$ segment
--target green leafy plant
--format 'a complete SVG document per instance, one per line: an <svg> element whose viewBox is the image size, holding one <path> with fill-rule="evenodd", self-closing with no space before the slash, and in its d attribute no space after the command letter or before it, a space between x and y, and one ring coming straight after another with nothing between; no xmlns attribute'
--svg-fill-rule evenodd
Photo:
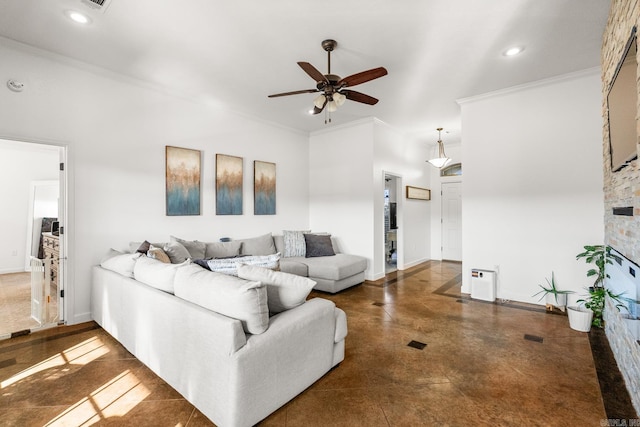
<svg viewBox="0 0 640 427"><path fill-rule="evenodd" d="M605 306L606 294L613 300L618 311L625 306L620 301L621 294L614 294L609 290L601 286L602 287L589 287L589 297L585 299L579 299L577 303L584 303L585 307L593 311L593 316L592 325L601 328L603 327L603 314Z"/></svg>
<svg viewBox="0 0 640 427"><path fill-rule="evenodd" d="M588 269L587 277L595 276L594 285L588 288L589 296L585 299L579 299L577 303L584 303L585 307L593 311L593 315L592 326L603 328L603 314L607 295L613 300L617 309L624 307L620 302L620 298L622 294L615 294L604 287L604 279L609 277L606 271L606 264L612 264L611 259L615 257L611 254L611 247L602 245L584 245L585 251L577 255L576 260L584 258L585 262L595 264L596 268Z"/></svg>
<svg viewBox="0 0 640 427"><path fill-rule="evenodd" d="M595 288L604 286L604 279L607 277L606 272L606 264L612 264L611 257L612 259L610 246L598 245L586 245L584 247L585 251L576 256L577 260L584 258L586 263L594 263L596 267L588 270L587 277L596 276L593 287Z"/></svg>
<svg viewBox="0 0 640 427"><path fill-rule="evenodd" d="M533 295L534 297L538 295L542 294L539 300L541 300L548 294L554 295L556 303L559 303L558 299L558 295L563 294L568 294L573 293L573 291L565 290L559 290L556 285L554 273L552 272L551 282L549 279L545 279L550 286L546 287L542 285L538 285L542 290Z"/></svg>

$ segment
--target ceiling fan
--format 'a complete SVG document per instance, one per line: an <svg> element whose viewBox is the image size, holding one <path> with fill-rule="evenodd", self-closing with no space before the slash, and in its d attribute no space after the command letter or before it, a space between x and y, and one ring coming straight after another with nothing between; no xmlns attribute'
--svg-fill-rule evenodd
<svg viewBox="0 0 640 427"><path fill-rule="evenodd" d="M387 75L387 70L383 67L379 67L354 74L344 78L331 73L331 53L337 46L337 41L329 39L323 41L321 44L323 48L328 54L328 72L324 75L308 62L296 62L308 75L316 81L316 88L275 94L267 96L270 98L300 94L320 92L321 93L314 101L314 108L311 114L319 114L326 108L329 113L337 110L347 99L358 102L370 105L375 105L379 100L366 94L347 89L353 86Z"/></svg>

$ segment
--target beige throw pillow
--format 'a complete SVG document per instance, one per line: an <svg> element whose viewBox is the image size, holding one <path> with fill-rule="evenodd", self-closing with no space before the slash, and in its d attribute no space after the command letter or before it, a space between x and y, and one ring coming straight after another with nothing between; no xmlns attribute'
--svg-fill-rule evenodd
<svg viewBox="0 0 640 427"><path fill-rule="evenodd" d="M236 277L210 271L193 264L177 270L174 286L176 296L226 316L240 320L246 333L259 334L267 330L269 323L269 315L267 303L267 289L261 282L244 280Z"/></svg>
<svg viewBox="0 0 640 427"><path fill-rule="evenodd" d="M267 286L268 305L270 313L278 313L298 306L304 303L308 295L316 284L316 282L308 278L287 273L272 270L267 268L238 263L238 277L248 280L261 282Z"/></svg>

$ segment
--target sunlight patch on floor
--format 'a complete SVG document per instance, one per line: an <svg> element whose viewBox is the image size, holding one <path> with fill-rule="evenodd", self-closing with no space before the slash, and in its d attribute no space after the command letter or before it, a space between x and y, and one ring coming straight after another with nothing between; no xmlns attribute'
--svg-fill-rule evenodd
<svg viewBox="0 0 640 427"><path fill-rule="evenodd" d="M80 365L85 365L102 356L110 351L98 337L93 337L89 339L28 368L4 381L0 382L0 389L3 389L38 373L69 364ZM60 375L54 372L54 377L48 379L54 379Z"/></svg>
<svg viewBox="0 0 640 427"><path fill-rule="evenodd" d="M130 370L126 370L73 405L44 426L89 426L108 418L124 416L140 402L150 395L150 392Z"/></svg>

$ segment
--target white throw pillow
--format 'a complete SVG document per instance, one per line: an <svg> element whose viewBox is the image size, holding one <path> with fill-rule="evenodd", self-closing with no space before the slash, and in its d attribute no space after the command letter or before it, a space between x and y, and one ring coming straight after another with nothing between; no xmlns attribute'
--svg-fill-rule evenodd
<svg viewBox="0 0 640 427"><path fill-rule="evenodd" d="M174 278L177 270L189 264L191 262L188 260L180 264L168 264L152 258L146 257L140 257L135 264L134 271L134 278L138 281L155 288L170 293L174 293Z"/></svg>
<svg viewBox="0 0 640 427"><path fill-rule="evenodd" d="M101 267L115 272L127 277L134 278L134 268L136 261L142 254L140 253L123 253L110 248L108 253L100 263Z"/></svg>
<svg viewBox="0 0 640 427"><path fill-rule="evenodd" d="M230 275L237 276L237 267L238 263L242 263L246 264L259 266L270 269L279 269L280 252L275 254L254 256L244 256L221 259L215 259L207 260L206 263L211 271Z"/></svg>
<svg viewBox="0 0 640 427"><path fill-rule="evenodd" d="M262 283L255 281L250 281L204 269L196 265L192 264L179 269L175 274L174 288L176 296L226 316L240 320L246 333L259 334L264 332L268 329L269 315L267 301L267 289Z"/></svg>
<svg viewBox="0 0 640 427"><path fill-rule="evenodd" d="M306 245L304 237L304 234L310 232L310 230L283 230L284 250L284 257L304 257L306 253Z"/></svg>
<svg viewBox="0 0 640 427"><path fill-rule="evenodd" d="M278 271L274 271L266 268L238 263L238 277L249 280L262 282L267 285L268 305L270 313L278 313L298 306L304 303L308 295L316 284L316 282L308 278Z"/></svg>

